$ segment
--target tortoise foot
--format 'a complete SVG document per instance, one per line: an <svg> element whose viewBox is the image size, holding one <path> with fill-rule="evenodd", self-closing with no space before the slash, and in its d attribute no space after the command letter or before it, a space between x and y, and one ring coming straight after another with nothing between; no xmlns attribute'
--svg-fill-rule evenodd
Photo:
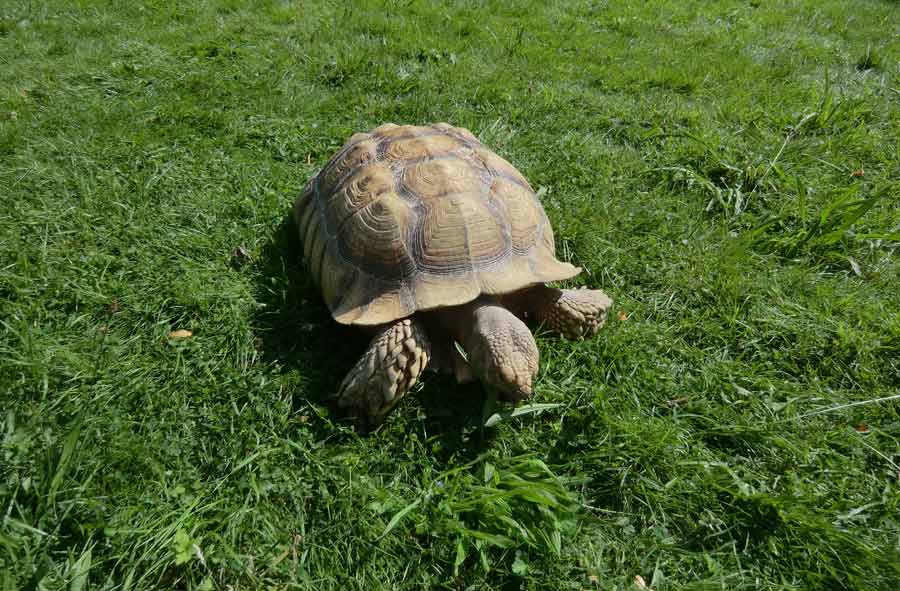
<svg viewBox="0 0 900 591"><path fill-rule="evenodd" d="M594 335L604 324L613 301L601 290L589 289L558 289L541 286L530 294L531 305L528 313L550 330L568 339L573 340Z"/></svg>

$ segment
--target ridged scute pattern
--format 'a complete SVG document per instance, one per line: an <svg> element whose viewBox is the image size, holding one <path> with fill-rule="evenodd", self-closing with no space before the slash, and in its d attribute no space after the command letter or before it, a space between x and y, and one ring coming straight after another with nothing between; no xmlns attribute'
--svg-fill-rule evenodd
<svg viewBox="0 0 900 591"><path fill-rule="evenodd" d="M304 256L335 319L340 323L369 325L387 323L424 310L463 304L483 294L506 294L537 283L561 280L575 276L581 269L555 259L553 232L542 206L525 178L508 162L484 146L467 130L440 123L428 126L383 125L367 133L356 133L307 185L295 204L294 213L303 244Z"/></svg>

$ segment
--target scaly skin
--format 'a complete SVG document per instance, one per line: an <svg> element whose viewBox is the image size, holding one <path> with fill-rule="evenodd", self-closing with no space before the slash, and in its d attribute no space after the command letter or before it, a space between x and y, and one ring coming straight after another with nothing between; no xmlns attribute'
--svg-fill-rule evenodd
<svg viewBox="0 0 900 591"><path fill-rule="evenodd" d="M374 337L363 355L345 377L336 398L337 407L345 410L363 429L377 426L418 380L431 358L431 345L423 325L415 318L407 318L381 329Z"/></svg>
<svg viewBox="0 0 900 591"><path fill-rule="evenodd" d="M471 303L436 312L446 330L466 351L470 367L480 379L498 388L502 400L514 402L531 396L533 380L538 370L539 353L532 334L526 325L494 298L482 297Z"/></svg>
<svg viewBox="0 0 900 591"><path fill-rule="evenodd" d="M601 290L587 289L558 289L540 285L509 297L506 303L521 316L535 321L553 332L571 340L594 335L604 324L613 301Z"/></svg>
<svg viewBox="0 0 900 591"><path fill-rule="evenodd" d="M381 328L373 338L367 350L346 376L336 397L338 407L346 410L363 429L377 426L417 381L434 356L437 368L454 373L460 382L469 381L474 373L477 378L498 389L500 400L514 402L530 397L539 363L539 354L533 335L521 318L532 319L568 339L576 339L595 334L605 321L613 301L600 290L561 290L540 285L503 298L483 296L465 305L438 310L421 317L417 315ZM458 342L467 353L468 363L459 356L452 341ZM436 341L433 349L423 321L419 318L425 318Z"/></svg>

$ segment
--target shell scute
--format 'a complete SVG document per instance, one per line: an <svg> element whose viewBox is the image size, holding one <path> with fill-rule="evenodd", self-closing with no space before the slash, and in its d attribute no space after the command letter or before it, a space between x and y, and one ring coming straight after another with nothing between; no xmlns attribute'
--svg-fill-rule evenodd
<svg viewBox="0 0 900 591"><path fill-rule="evenodd" d="M384 142L383 151L385 157L399 161L405 161L446 156L463 147L462 143L454 137L437 133L423 137L418 136L404 137L391 142Z"/></svg>
<svg viewBox="0 0 900 591"><path fill-rule="evenodd" d="M352 172L333 192L324 199L324 212L329 230L332 235L336 234L344 223L352 216L378 199L389 197L395 193L395 180L392 170L385 165L377 164L372 164L360 168Z"/></svg>
<svg viewBox="0 0 900 591"><path fill-rule="evenodd" d="M520 184L530 190L532 190L531 186L521 173L507 161L503 158L490 150L483 147L475 149L475 154L488 170L495 176L499 176L508 178Z"/></svg>
<svg viewBox="0 0 900 591"><path fill-rule="evenodd" d="M349 141L342 150L323 170L318 176L317 191L319 195L330 195L338 186L343 177L351 171L377 159L378 143L368 137L355 142Z"/></svg>
<svg viewBox="0 0 900 591"><path fill-rule="evenodd" d="M408 237L411 232L415 220L412 212L406 203L395 194L391 194L381 199L375 200L358 210L343 223L335 238L337 249L344 260L366 270L366 272L388 280L398 280L412 275L417 267L408 248Z"/></svg>
<svg viewBox="0 0 900 591"><path fill-rule="evenodd" d="M463 194L435 201L419 227L419 239L417 243L421 248L415 253L421 271L437 275L445 275L471 272L476 273L479 268L500 260L508 252L508 245L502 237L502 222L490 209L487 203L476 196Z"/></svg>
<svg viewBox="0 0 900 591"><path fill-rule="evenodd" d="M491 201L504 211L504 217L508 223L511 246L516 253L523 254L533 248L540 238L542 232L549 232L552 240L552 234L543 209L532 192L505 177L494 177L491 187Z"/></svg>
<svg viewBox="0 0 900 591"><path fill-rule="evenodd" d="M488 181L485 174L461 158L446 158L425 160L406 166L402 174L402 187L424 200L433 201L444 197L462 194L473 194L478 195L482 193Z"/></svg>

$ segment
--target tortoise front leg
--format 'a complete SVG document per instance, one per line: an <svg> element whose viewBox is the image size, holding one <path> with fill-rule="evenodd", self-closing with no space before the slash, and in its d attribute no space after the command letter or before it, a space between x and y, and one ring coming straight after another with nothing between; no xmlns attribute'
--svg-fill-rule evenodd
<svg viewBox="0 0 900 591"><path fill-rule="evenodd" d="M405 319L381 329L371 341L366 351L345 377L336 396L336 404L353 418L360 427L367 428L377 426L416 382L425 369L431 357L431 345L423 326L416 319Z"/></svg>
<svg viewBox="0 0 900 591"><path fill-rule="evenodd" d="M601 290L589 289L556 289L541 284L515 294L510 306L519 315L542 324L550 330L570 340L595 334L605 322L613 301Z"/></svg>

